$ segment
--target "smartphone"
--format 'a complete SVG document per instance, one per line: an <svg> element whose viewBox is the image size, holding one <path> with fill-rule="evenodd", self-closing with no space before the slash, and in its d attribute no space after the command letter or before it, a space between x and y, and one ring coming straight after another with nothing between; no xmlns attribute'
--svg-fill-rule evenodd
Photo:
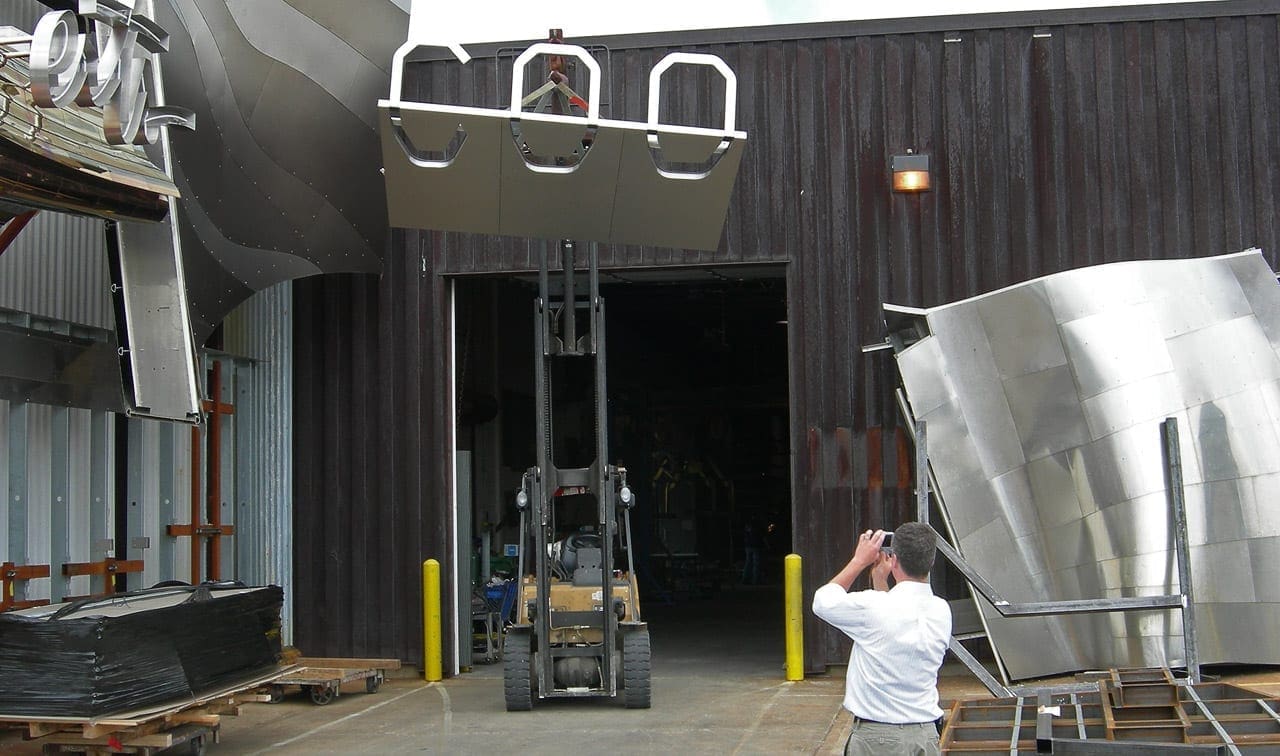
<svg viewBox="0 0 1280 756"><path fill-rule="evenodd" d="M889 531L884 533L884 538L881 545L881 550L892 550L892 544L893 532Z"/></svg>

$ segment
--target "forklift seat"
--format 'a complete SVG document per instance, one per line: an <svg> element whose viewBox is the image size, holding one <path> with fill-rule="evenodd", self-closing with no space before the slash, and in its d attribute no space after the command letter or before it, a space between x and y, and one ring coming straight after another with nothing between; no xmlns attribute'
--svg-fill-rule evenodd
<svg viewBox="0 0 1280 756"><path fill-rule="evenodd" d="M575 586L590 585L603 585L602 564L602 549L593 547L581 547L576 550L577 563L573 573L573 582Z"/></svg>

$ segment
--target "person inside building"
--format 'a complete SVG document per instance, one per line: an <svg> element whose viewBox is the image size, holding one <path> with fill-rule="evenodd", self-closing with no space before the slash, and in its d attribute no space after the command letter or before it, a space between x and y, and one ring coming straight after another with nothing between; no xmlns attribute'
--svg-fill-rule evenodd
<svg viewBox="0 0 1280 756"><path fill-rule="evenodd" d="M755 519L749 519L746 524L743 532L745 554L743 571L741 581L745 585L758 585L762 583L762 567L763 557L766 546L765 535L761 526Z"/></svg>
<svg viewBox="0 0 1280 756"><path fill-rule="evenodd" d="M948 602L932 593L929 577L936 551L936 533L924 523L906 523L893 533L891 544L884 548L887 532L867 530L859 536L852 558L830 581L815 592L812 607L814 614L846 634L854 641L848 665L843 705L854 717L853 728L844 753L883 756L890 754L940 754L938 723L942 717L937 688L937 676L951 636L952 618ZM870 566L872 589L850 592L853 582Z"/></svg>

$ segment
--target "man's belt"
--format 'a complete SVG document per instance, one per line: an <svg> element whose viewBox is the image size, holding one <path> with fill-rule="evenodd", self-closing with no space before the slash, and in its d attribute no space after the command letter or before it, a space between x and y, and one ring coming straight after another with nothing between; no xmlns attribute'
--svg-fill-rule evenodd
<svg viewBox="0 0 1280 756"><path fill-rule="evenodd" d="M861 723L877 725L885 725L899 727L930 726L937 726L941 720L935 720L924 722L902 723L893 723L880 721L866 718L854 715L854 723L857 724Z"/></svg>

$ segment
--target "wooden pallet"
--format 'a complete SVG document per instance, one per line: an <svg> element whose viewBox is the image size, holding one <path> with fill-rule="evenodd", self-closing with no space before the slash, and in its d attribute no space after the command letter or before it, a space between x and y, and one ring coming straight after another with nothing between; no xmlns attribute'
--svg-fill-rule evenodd
<svg viewBox="0 0 1280 756"><path fill-rule="evenodd" d="M1108 678L1098 681L1098 691L957 702L951 707L941 739L942 753L991 754L1039 753L1051 745L1045 741L1093 741L1091 752L1113 751L1118 754L1144 747L1162 745L1225 747L1235 753L1280 753L1280 700L1237 686L1221 683L1190 684L1175 680L1167 668L1131 670L1112 670ZM1045 729L1037 733L1038 722L1043 716Z"/></svg>
<svg viewBox="0 0 1280 756"><path fill-rule="evenodd" d="M242 703L268 699L258 692L281 677L296 670L296 665L289 665L182 701L90 718L65 716L27 715L19 713L0 713L0 727L22 730L24 739L40 741L47 751L71 750L92 753L150 753L194 741L205 743L217 742L221 717L238 715Z"/></svg>

